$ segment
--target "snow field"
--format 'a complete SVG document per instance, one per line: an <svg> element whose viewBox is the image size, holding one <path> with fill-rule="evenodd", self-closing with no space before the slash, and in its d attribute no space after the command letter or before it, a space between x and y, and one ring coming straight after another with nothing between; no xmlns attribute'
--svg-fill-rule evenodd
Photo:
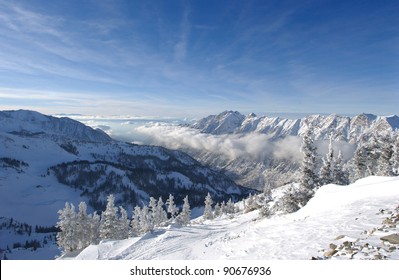
<svg viewBox="0 0 399 280"><path fill-rule="evenodd" d="M348 186L328 185L321 187L307 205L295 213L262 219L258 218L258 210L232 217L228 215L212 220L202 221L201 217L192 221L192 225L180 228L172 226L154 231L139 238L135 238L119 241L105 241L98 245L89 246L78 255L75 259L169 259L173 260L218 259L265 259L288 260L308 260L321 254L322 250L328 248L329 244L335 242L338 236L342 235L348 240L353 240L364 238L364 231L381 225L381 215L378 215L380 209L392 208L399 205L399 177L368 177ZM373 240L381 246L382 242L377 234ZM397 249L388 258L398 259Z"/></svg>

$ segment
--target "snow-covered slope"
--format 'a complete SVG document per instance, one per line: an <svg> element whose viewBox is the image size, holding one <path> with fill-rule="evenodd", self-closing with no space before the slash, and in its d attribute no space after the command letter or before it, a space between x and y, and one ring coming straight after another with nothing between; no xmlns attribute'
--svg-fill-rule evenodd
<svg viewBox="0 0 399 280"><path fill-rule="evenodd" d="M0 132L5 132L20 135L35 135L37 136L43 134L50 136L74 139L78 139L81 141L108 142L112 140L106 133L99 129L95 130L79 122L66 117L60 118L44 115L34 111L24 110L18 110L16 111L0 111Z"/></svg>
<svg viewBox="0 0 399 280"><path fill-rule="evenodd" d="M272 139L279 139L288 136L300 136L311 126L314 132L315 139L320 140L324 140L329 139L331 134L337 140L346 141L354 143L358 140L362 133L370 131L377 132L392 131L399 128L399 117L395 115L393 116L377 116L370 114L362 114L351 118L332 114L327 116L317 115L312 115L299 119L288 119L277 117L272 118L264 116L258 117L254 114L250 114L245 116L238 112L226 111L216 115L211 115L196 122L192 127L201 130L201 132L219 135L221 134L240 133L258 132L270 135Z"/></svg>
<svg viewBox="0 0 399 280"><path fill-rule="evenodd" d="M397 228L383 225L389 217L399 226L399 177L394 178L386 177L368 177L348 186L328 185L321 187L307 205L295 213L269 218L258 218L258 212L255 211L233 217L226 216L210 221L201 222L201 218L195 219L190 227L170 227L157 230L142 237L118 241L105 241L99 245L93 245L88 247L75 257L71 255L63 258L88 259L243 259L299 259L324 258L329 257L341 259L399 259L399 244L382 241L381 237L399 233ZM342 248L331 254L331 248Z"/></svg>

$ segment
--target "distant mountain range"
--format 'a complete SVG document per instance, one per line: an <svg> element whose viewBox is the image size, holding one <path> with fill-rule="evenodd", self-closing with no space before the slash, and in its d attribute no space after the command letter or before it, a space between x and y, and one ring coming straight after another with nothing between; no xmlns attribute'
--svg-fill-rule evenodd
<svg viewBox="0 0 399 280"><path fill-rule="evenodd" d="M311 127L314 139L319 142L329 140L331 136L338 146L347 150L353 150L361 137L368 137L373 134L382 134L397 131L399 127L399 117L395 115L391 116L378 116L371 114L362 114L352 117L340 116L336 114L326 115L311 115L298 119L290 119L278 117L257 116L253 114L244 115L236 111L225 111L217 115L210 115L195 122L191 127L203 133L226 137L230 135L234 138L245 137L251 134L259 134L267 136L268 141L275 143L284 143L284 145L276 145L281 149L292 150L288 145L295 143L299 150L300 138ZM301 164L294 157L281 159L274 157L272 153L260 158L249 158L240 157L232 159L223 158L208 151L202 151L186 149L184 150L203 164L212 166L223 172L240 184L249 187L260 189L269 182L274 182L278 185L286 184L294 180ZM347 157L352 156L347 153Z"/></svg>
<svg viewBox="0 0 399 280"><path fill-rule="evenodd" d="M312 127L314 134L315 140L328 140L332 134L333 139L355 143L364 132L379 132L393 131L399 129L399 117L395 115L391 116L378 116L370 114L361 114L351 118L334 114L326 116L320 115L312 115L299 119L289 119L277 117L272 118L264 116L259 117L252 113L246 116L236 111L226 111L216 115L211 115L196 122L192 127L200 130L200 132L218 135L225 134L237 134L242 133L257 132L270 135L272 139L280 139L287 136L302 136L309 127Z"/></svg>

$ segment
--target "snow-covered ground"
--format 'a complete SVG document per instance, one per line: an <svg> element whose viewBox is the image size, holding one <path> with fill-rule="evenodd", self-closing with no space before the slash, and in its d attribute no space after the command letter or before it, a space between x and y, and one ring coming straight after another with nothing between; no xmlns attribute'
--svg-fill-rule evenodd
<svg viewBox="0 0 399 280"><path fill-rule="evenodd" d="M87 247L81 252L62 257L66 259L159 259L191 260L200 259L283 259L306 260L313 258L324 258L337 245L337 249L332 258L345 259L349 258L374 259L379 254L382 259L399 259L399 244L392 244L388 242L384 242L379 238L392 234L398 234L398 228L394 227L382 226L382 222L390 217L395 219L396 212L399 221L399 177L368 177L348 186L328 185L321 187L307 205L295 213L267 218L258 218L258 211L237 215L233 217L226 216L210 221L202 221L201 217L193 221L191 226L185 227L178 227L172 226L154 231L139 238L132 238L120 241L104 241L100 244Z"/></svg>

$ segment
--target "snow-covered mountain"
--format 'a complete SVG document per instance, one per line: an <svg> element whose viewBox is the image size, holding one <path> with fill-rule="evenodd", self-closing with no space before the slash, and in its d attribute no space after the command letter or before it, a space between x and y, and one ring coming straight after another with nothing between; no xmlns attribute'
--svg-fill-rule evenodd
<svg viewBox="0 0 399 280"><path fill-rule="evenodd" d="M272 118L264 116L259 117L252 113L245 116L236 111L226 111L216 115L211 115L196 122L192 127L198 129L202 132L218 135L223 134L257 132L270 135L271 139L280 139L287 136L302 136L310 125L312 127L314 134L316 140L327 140L332 135L335 140L345 141L355 143L364 132L376 132L391 131L399 129L399 117L395 115L391 116L378 116L370 114L361 114L352 118L333 114L327 116L319 115L312 115L299 119L289 119L277 117Z"/></svg>
<svg viewBox="0 0 399 280"><path fill-rule="evenodd" d="M91 259L172 259L176 260L219 259L246 259L250 260L273 259L281 260L288 259L300 260L321 259L399 259L399 238L396 227L399 226L399 177L367 177L349 186L327 185L320 188L308 204L295 213L262 218L258 214L258 210L233 216L227 215L211 220L203 221L202 217L192 221L191 225L183 228L172 226L156 230L143 236L117 241L105 241L98 245L91 245L76 255L64 256L64 259L86 260ZM280 195L284 188L274 190L273 194L274 200Z"/></svg>
<svg viewBox="0 0 399 280"><path fill-rule="evenodd" d="M24 136L36 136L41 134L45 134L54 138L69 139L79 139L80 141L109 142L112 140L106 133L99 129L93 129L79 122L66 117L58 118L41 114L35 111L23 110L19 110L17 111L0 111L0 132L14 134Z"/></svg>
<svg viewBox="0 0 399 280"><path fill-rule="evenodd" d="M170 193L174 195L177 204L181 204L184 197L188 194L192 207L203 205L204 198L208 192L218 201L246 197L251 190L238 185L224 175L204 166L183 152L169 150L161 147L134 145L113 140L102 131L93 129L71 119L46 116L36 112L20 110L0 112L0 216L33 226L51 226L56 223L58 216L57 211L63 208L67 201L76 204L84 199L92 209L99 210L104 208L107 195L113 193L118 204L130 210L136 205L147 204L150 197L162 197L165 201ZM0 249L4 249L6 245L13 246L2 242Z"/></svg>
<svg viewBox="0 0 399 280"><path fill-rule="evenodd" d="M246 145L255 149L260 145L259 141L251 141L259 138L258 134L267 137L262 145L266 148L263 157L257 157L247 158L243 157L227 158L216 155L212 151L198 150L188 148L184 150L202 163L212 166L222 171L237 182L248 187L261 189L268 182L272 182L278 186L292 181L295 177L295 173L300 167L299 155L301 138L307 130L311 128L321 156L326 152L321 151L328 146L327 142L332 135L336 152L341 151L347 159L351 158L353 152L358 142L363 136L380 135L390 132L399 130L399 117L395 115L391 116L378 116L370 114L361 114L354 117L340 116L336 114L326 115L311 115L298 119L290 119L278 117L257 116L253 113L245 116L236 111L226 111L216 115L211 115L197 121L191 127L205 134L231 139L248 139ZM298 154L290 152L294 147ZM267 141L270 145L265 144Z"/></svg>

